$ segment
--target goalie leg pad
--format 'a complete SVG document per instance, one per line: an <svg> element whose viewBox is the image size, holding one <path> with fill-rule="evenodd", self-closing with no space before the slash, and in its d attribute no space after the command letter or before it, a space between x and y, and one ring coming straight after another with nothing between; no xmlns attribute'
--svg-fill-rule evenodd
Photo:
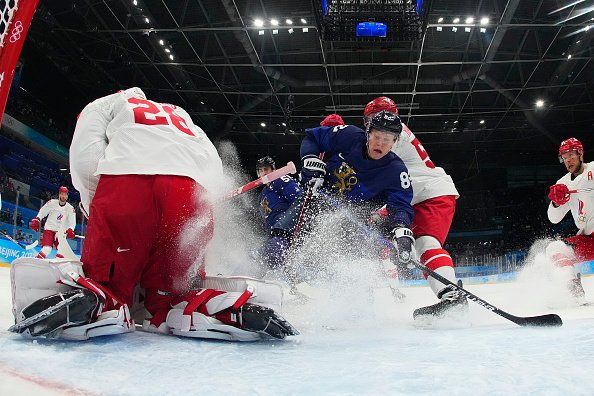
<svg viewBox="0 0 594 396"><path fill-rule="evenodd" d="M244 292L228 292L211 289L202 289L190 292L168 312L166 323L173 334L188 337L211 338L244 341L252 341L270 337L282 339L287 336L300 334L289 323L272 309L248 302L254 290L248 287Z"/></svg>
<svg viewBox="0 0 594 396"><path fill-rule="evenodd" d="M16 323L10 330L28 337L39 337L75 340L84 340L96 336L116 334L134 331L134 323L131 319L127 306L119 303L106 289L89 278L85 278L81 263L77 260L50 261L31 258L20 258L13 261L11 268L11 278L13 302L13 312ZM92 315L84 321L94 300L99 306L92 310Z"/></svg>

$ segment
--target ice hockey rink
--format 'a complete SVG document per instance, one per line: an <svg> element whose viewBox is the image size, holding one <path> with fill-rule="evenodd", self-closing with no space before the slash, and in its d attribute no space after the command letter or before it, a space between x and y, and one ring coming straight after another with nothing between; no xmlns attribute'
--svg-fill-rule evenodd
<svg viewBox="0 0 594 396"><path fill-rule="evenodd" d="M354 307L345 303L349 292L340 289L335 293L306 287L299 289L310 294L313 300L302 305L287 301L284 314L300 331L302 335L282 341L267 341L243 344L178 338L140 332L84 342L50 342L26 340L5 330L11 323L9 269L0 267L0 394L11 395L87 395L238 394L401 394L478 395L507 394L590 395L593 391L587 384L594 362L594 306L576 306L562 297L560 291L543 284L529 290L522 281L497 284L468 285L469 290L508 312L522 316L555 312L562 317L564 325L556 328L521 328L471 302L468 316L441 322L430 328L420 328L413 324L411 313L413 309L434 299L428 287L408 287L401 290L408 296L403 304L394 302L387 287L374 290L374 300ZM584 277L583 282L588 299L594 292L594 277Z"/></svg>

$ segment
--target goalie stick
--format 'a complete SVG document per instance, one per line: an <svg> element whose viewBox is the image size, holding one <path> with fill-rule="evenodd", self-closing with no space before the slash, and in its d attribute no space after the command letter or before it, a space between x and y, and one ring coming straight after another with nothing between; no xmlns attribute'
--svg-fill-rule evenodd
<svg viewBox="0 0 594 396"><path fill-rule="evenodd" d="M414 259L411 261L414 266L445 285L450 286L458 291L467 298L488 310L520 326L561 326L563 323L561 318L556 314L549 314L527 317L516 316L509 313L498 308L481 298L445 278L428 268ZM385 238L378 232L363 224L352 216L347 217L359 228L370 236L385 244L393 244ZM333 203L331 198L326 196Z"/></svg>
<svg viewBox="0 0 594 396"><path fill-rule="evenodd" d="M240 187L229 192L223 196L222 201L227 200L267 183L271 182L279 178L288 174L292 174L296 173L296 168L293 162L288 162L286 165L260 178L250 182Z"/></svg>
<svg viewBox="0 0 594 396"><path fill-rule="evenodd" d="M9 235L3 230L0 230L0 234L10 241L18 245L22 248L26 250L30 250L37 246L40 242L37 240L30 244L24 244L20 242L13 238Z"/></svg>

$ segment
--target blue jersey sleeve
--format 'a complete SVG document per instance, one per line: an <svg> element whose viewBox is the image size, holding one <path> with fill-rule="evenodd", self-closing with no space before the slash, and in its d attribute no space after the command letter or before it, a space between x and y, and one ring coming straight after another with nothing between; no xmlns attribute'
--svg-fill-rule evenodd
<svg viewBox="0 0 594 396"><path fill-rule="evenodd" d="M386 209L393 225L402 225L408 228L411 226L414 214L412 205L413 191L412 185L409 177L408 170L404 164L401 161L394 175L395 177L392 186L386 191L387 195Z"/></svg>
<svg viewBox="0 0 594 396"><path fill-rule="evenodd" d="M348 125L341 125L333 127L318 127L305 130L306 135L301 145L300 152L301 158L312 155L317 156L321 153L330 153L344 150L352 145L355 140L360 139L360 135L366 133L356 126Z"/></svg>

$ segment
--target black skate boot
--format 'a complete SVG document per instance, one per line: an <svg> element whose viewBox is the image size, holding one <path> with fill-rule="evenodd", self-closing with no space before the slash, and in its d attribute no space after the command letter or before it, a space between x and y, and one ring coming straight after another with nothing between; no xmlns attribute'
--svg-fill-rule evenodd
<svg viewBox="0 0 594 396"><path fill-rule="evenodd" d="M414 310L413 315L413 320L438 318L443 317L447 312L458 310L468 310L468 300L452 286L448 286L440 291L437 297L442 301L435 304Z"/></svg>
<svg viewBox="0 0 594 396"><path fill-rule="evenodd" d="M66 327L90 323L95 314L99 304L97 295L85 289L77 289L70 291L60 293L43 298L34 302L22 310L19 323L12 326L8 329L10 332L21 333L32 338L38 337L53 338L57 338L62 330Z"/></svg>
<svg viewBox="0 0 594 396"><path fill-rule="evenodd" d="M573 297L577 299L581 299L585 298L585 292L582 285L581 278L581 274L577 273L576 277L570 280L569 281L567 287Z"/></svg>
<svg viewBox="0 0 594 396"><path fill-rule="evenodd" d="M287 336L299 335L299 332L288 322L281 316L271 309L254 304L247 303L240 308L241 320L241 327L246 330L254 331L268 334L270 336L279 339L283 339Z"/></svg>

